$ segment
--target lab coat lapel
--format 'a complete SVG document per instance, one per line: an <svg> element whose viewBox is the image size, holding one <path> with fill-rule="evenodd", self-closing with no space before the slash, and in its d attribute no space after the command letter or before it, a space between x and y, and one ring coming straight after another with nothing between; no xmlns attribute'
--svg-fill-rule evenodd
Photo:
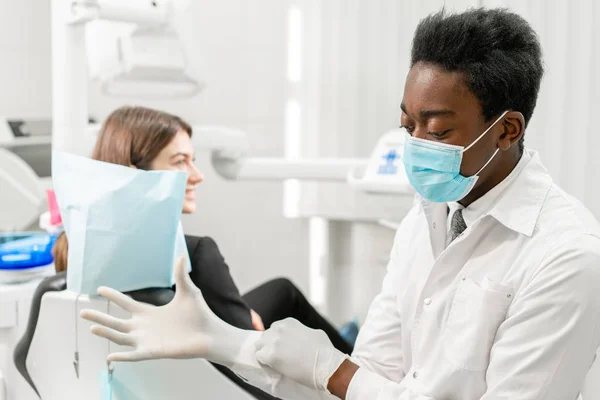
<svg viewBox="0 0 600 400"><path fill-rule="evenodd" d="M446 225L447 217L447 203L434 203L421 199L422 203L423 211L427 221L427 228L429 233L431 253L434 260L437 259L444 250L446 246L446 236L447 229Z"/></svg>

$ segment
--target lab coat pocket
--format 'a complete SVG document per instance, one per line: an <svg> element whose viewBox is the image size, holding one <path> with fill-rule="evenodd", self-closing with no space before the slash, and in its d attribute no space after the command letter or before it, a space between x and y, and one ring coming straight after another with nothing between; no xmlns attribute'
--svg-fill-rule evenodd
<svg viewBox="0 0 600 400"><path fill-rule="evenodd" d="M468 278L463 278L460 282L450 309L444 336L445 354L449 361L463 369L471 371L482 371L486 369L489 362L489 355L497 331L500 325L504 320L508 309L512 301L513 294L510 288L492 281L486 278L479 284Z"/></svg>

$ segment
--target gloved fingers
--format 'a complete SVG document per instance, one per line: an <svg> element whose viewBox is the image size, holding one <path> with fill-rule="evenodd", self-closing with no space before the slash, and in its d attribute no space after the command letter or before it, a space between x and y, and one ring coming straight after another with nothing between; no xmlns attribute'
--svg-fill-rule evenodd
<svg viewBox="0 0 600 400"><path fill-rule="evenodd" d="M136 351L130 351L126 352L120 352L112 353L107 357L107 361L112 362L122 361L127 362L139 361L151 359L149 354Z"/></svg>
<svg viewBox="0 0 600 400"><path fill-rule="evenodd" d="M284 329L297 326L305 326L296 319L289 317L282 320L276 321L271 324L270 329L276 330L277 331L281 331Z"/></svg>
<svg viewBox="0 0 600 400"><path fill-rule="evenodd" d="M276 331L271 328L269 328L269 329L263 332L260 336L260 338L256 341L255 345L255 349L258 351L263 349L274 344L277 339L278 335Z"/></svg>
<svg viewBox="0 0 600 400"><path fill-rule="evenodd" d="M186 265L187 257L183 254L177 258L174 270L174 275L176 287L176 294L182 294L199 291L199 290L191 280L188 273L186 269Z"/></svg>
<svg viewBox="0 0 600 400"><path fill-rule="evenodd" d="M255 354L257 360L260 364L265 365L271 366L272 359L271 354L271 350L266 347L262 347L262 348L258 350Z"/></svg>
<svg viewBox="0 0 600 400"><path fill-rule="evenodd" d="M142 304L134 300L128 296L114 289L106 287L99 287L97 291L100 295L108 300L113 302L124 310L132 313L140 311L144 308Z"/></svg>
<svg viewBox="0 0 600 400"><path fill-rule="evenodd" d="M319 330L308 327L296 319L289 317L282 320L274 322L271 326L269 330L277 334L282 337L286 337L290 335L305 335L309 334L312 335L319 336L323 342L330 343L330 341L326 334L323 330Z"/></svg>
<svg viewBox="0 0 600 400"><path fill-rule="evenodd" d="M257 352L264 348L265 344L264 340L263 342L263 336L265 335L261 335L261 336L255 343L255 349Z"/></svg>
<svg viewBox="0 0 600 400"><path fill-rule="evenodd" d="M90 329L93 334L107 339L119 345L126 346L135 346L135 340L128 334L122 333L110 328L100 325L92 325Z"/></svg>
<svg viewBox="0 0 600 400"><path fill-rule="evenodd" d="M129 322L125 320L120 319L99 311L90 309L85 309L81 311L80 316L84 319L107 327L124 333L128 333L130 329Z"/></svg>
<svg viewBox="0 0 600 400"><path fill-rule="evenodd" d="M286 319L275 321L273 322L270 327L269 330L276 329L278 329L285 323L283 322L290 318L284 318Z"/></svg>

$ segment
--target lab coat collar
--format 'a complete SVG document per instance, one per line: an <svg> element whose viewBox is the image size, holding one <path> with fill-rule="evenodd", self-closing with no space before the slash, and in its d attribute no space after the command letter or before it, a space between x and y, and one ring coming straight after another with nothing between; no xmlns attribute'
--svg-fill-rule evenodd
<svg viewBox="0 0 600 400"><path fill-rule="evenodd" d="M531 150L526 150L530 158L527 164L511 184L505 190L500 196L492 208L487 214L493 217L508 228L514 231L530 237L532 236L540 213L548 193L553 184L553 180L541 161L538 152Z"/></svg>
<svg viewBox="0 0 600 400"><path fill-rule="evenodd" d="M548 172L542 164L539 155L536 151L525 149L530 158L509 186L505 188L490 210L484 214L494 218L508 228L514 231L532 237L538 217L547 195L552 185L553 181ZM434 203L426 200L417 194L415 198L415 203L420 204L429 223L430 231L434 253L438 253L442 245L442 237L431 231L432 226L435 230L435 222L446 218L447 212L447 203Z"/></svg>

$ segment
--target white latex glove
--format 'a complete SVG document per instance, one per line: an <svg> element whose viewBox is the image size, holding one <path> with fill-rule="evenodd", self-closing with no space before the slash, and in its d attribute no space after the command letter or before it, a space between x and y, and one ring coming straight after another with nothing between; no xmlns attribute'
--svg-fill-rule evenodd
<svg viewBox="0 0 600 400"><path fill-rule="evenodd" d="M194 285L185 269L185 259L182 255L177 261L175 268L176 292L174 299L165 306L157 307L138 302L115 290L105 287L99 287L98 293L132 314L130 319L120 319L95 310L83 309L80 316L95 323L91 328L91 332L120 345L134 347L131 351L113 353L108 356L108 361L136 361L161 358L204 358L217 363L246 372L261 369L255 358L255 344L262 333L242 330L229 325L220 319L210 310L198 288Z"/></svg>
<svg viewBox="0 0 600 400"><path fill-rule="evenodd" d="M287 319L273 323L269 329L265 331L256 344L257 351L256 356L259 362L270 367L276 371L308 387L329 393L327 386L330 378L348 356L336 349L323 331L308 328L295 319L287 318Z"/></svg>

